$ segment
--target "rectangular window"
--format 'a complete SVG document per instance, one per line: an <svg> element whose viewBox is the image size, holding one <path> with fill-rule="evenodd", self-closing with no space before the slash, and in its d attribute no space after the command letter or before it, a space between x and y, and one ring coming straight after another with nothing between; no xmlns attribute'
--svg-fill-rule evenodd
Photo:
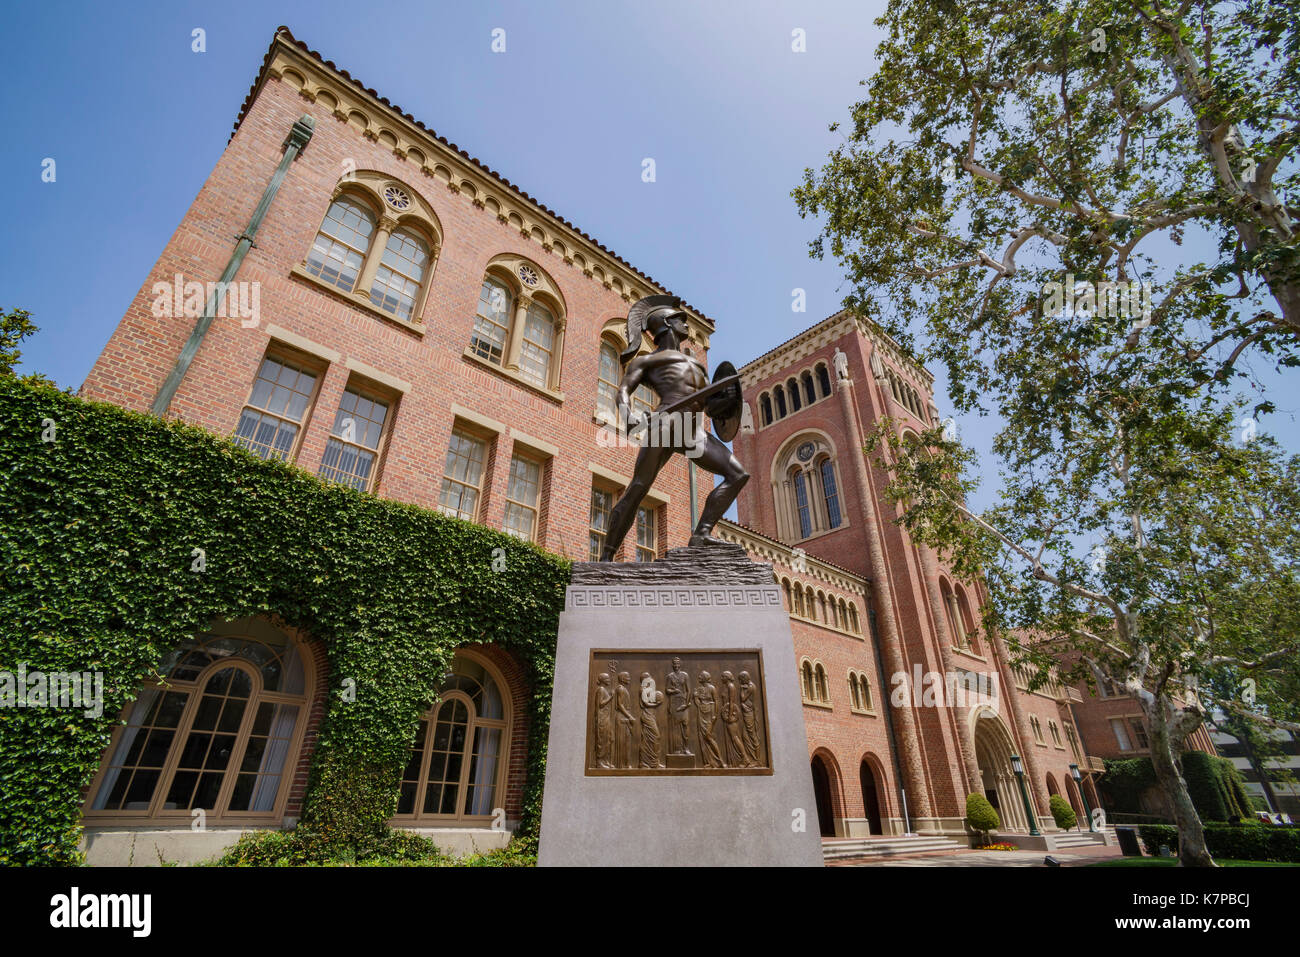
<svg viewBox="0 0 1300 957"><path fill-rule="evenodd" d="M535 541L541 485L542 463L516 454L511 462L505 509L504 531L526 541Z"/></svg>
<svg viewBox="0 0 1300 957"><path fill-rule="evenodd" d="M295 360L268 354L258 371L249 399L241 414L233 440L261 459L290 459L297 444L320 373Z"/></svg>
<svg viewBox="0 0 1300 957"><path fill-rule="evenodd" d="M360 491L371 489L381 441L389 414L389 402L349 386L345 391L337 412L331 436L328 440L319 474L323 479L348 485Z"/></svg>
<svg viewBox="0 0 1300 957"><path fill-rule="evenodd" d="M471 521L477 521L483 473L487 454L487 444L484 440L458 430L453 430L445 464L444 477L440 498L440 510L445 514Z"/></svg>
<svg viewBox="0 0 1300 957"><path fill-rule="evenodd" d="M1134 750L1123 719L1111 719L1109 722L1115 735L1120 751Z"/></svg>
<svg viewBox="0 0 1300 957"><path fill-rule="evenodd" d="M1129 723L1137 749L1149 749L1149 744L1143 719L1139 717L1134 717L1129 719Z"/></svg>
<svg viewBox="0 0 1300 957"><path fill-rule="evenodd" d="M636 525L637 543L636 561L654 561L657 557L657 519L656 510L652 507L640 507L637 511Z"/></svg>
<svg viewBox="0 0 1300 957"><path fill-rule="evenodd" d="M614 504L614 493L593 486L591 497L589 545L590 561L599 561L604 546L606 534L608 530L610 514Z"/></svg>

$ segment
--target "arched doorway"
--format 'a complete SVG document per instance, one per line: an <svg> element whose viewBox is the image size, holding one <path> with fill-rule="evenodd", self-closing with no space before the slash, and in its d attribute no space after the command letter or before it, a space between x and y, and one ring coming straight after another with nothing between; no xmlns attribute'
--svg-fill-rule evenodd
<svg viewBox="0 0 1300 957"><path fill-rule="evenodd" d="M874 772L868 759L864 757L860 766L860 782L863 799L864 813L868 820L869 833L873 835L883 835L883 819Z"/></svg>
<svg viewBox="0 0 1300 957"><path fill-rule="evenodd" d="M1002 721L993 710L987 707L980 707L975 712L972 721L976 759L982 781L983 793L997 812L1005 830L1028 831L1028 825L1018 784L1010 762L1013 747L1010 735Z"/></svg>
<svg viewBox="0 0 1300 957"><path fill-rule="evenodd" d="M1046 776L1046 786L1049 797L1060 793L1053 775L1049 773Z"/></svg>
<svg viewBox="0 0 1300 957"><path fill-rule="evenodd" d="M832 772L822 755L814 755L811 762L811 768L821 837L835 837L835 823L832 796Z"/></svg>

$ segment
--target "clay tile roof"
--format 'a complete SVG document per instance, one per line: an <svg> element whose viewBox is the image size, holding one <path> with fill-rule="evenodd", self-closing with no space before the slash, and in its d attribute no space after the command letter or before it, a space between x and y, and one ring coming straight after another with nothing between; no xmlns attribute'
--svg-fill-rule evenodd
<svg viewBox="0 0 1300 957"><path fill-rule="evenodd" d="M671 294L663 285L641 271L559 214L514 185L507 179L467 152L426 126L401 108L351 76L347 70L340 68L294 37L289 28L282 25L277 29L254 82L240 109L232 130L232 137L242 123L265 79L278 39L282 37L328 69L347 80L386 107L392 110L468 161L481 171L528 202L536 206L575 232L648 283ZM683 302L708 325L710 332L716 328L715 321L690 304Z"/></svg>

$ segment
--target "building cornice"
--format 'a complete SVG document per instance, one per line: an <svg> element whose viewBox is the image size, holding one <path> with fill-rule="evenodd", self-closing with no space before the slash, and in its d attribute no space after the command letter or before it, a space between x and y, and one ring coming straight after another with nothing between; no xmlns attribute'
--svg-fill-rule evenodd
<svg viewBox="0 0 1300 957"><path fill-rule="evenodd" d="M649 294L672 294L669 290L479 161L302 43L283 25L276 31L261 68L233 126L237 132L265 83L271 78L291 84L305 100L325 106L336 119L349 123L364 137L389 148L394 155L470 203L518 229L522 237L532 239L629 303ZM684 304L696 338L706 350L715 327L714 321L688 304Z"/></svg>

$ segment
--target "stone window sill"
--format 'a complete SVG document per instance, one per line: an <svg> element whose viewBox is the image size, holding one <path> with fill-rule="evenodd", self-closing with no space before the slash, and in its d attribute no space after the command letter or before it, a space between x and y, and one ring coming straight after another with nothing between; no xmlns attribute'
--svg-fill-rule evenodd
<svg viewBox="0 0 1300 957"><path fill-rule="evenodd" d="M832 711L833 709L832 705L828 703L824 703L805 699L803 703L805 706L818 708L827 711Z"/></svg>
<svg viewBox="0 0 1300 957"><path fill-rule="evenodd" d="M518 373L489 361L480 356L469 347L462 352L463 357L498 375L511 380L537 394L558 403L563 403L566 397L564 393L540 386Z"/></svg>
<svg viewBox="0 0 1300 957"><path fill-rule="evenodd" d="M856 709L851 709L854 714L865 716L878 717L878 713L874 710Z"/></svg>
<svg viewBox="0 0 1300 957"><path fill-rule="evenodd" d="M358 308L365 310L378 317L421 336L425 334L424 322L406 320L376 306L371 302L368 295L346 291L314 276L299 264L290 269L292 275L313 285Z"/></svg>

